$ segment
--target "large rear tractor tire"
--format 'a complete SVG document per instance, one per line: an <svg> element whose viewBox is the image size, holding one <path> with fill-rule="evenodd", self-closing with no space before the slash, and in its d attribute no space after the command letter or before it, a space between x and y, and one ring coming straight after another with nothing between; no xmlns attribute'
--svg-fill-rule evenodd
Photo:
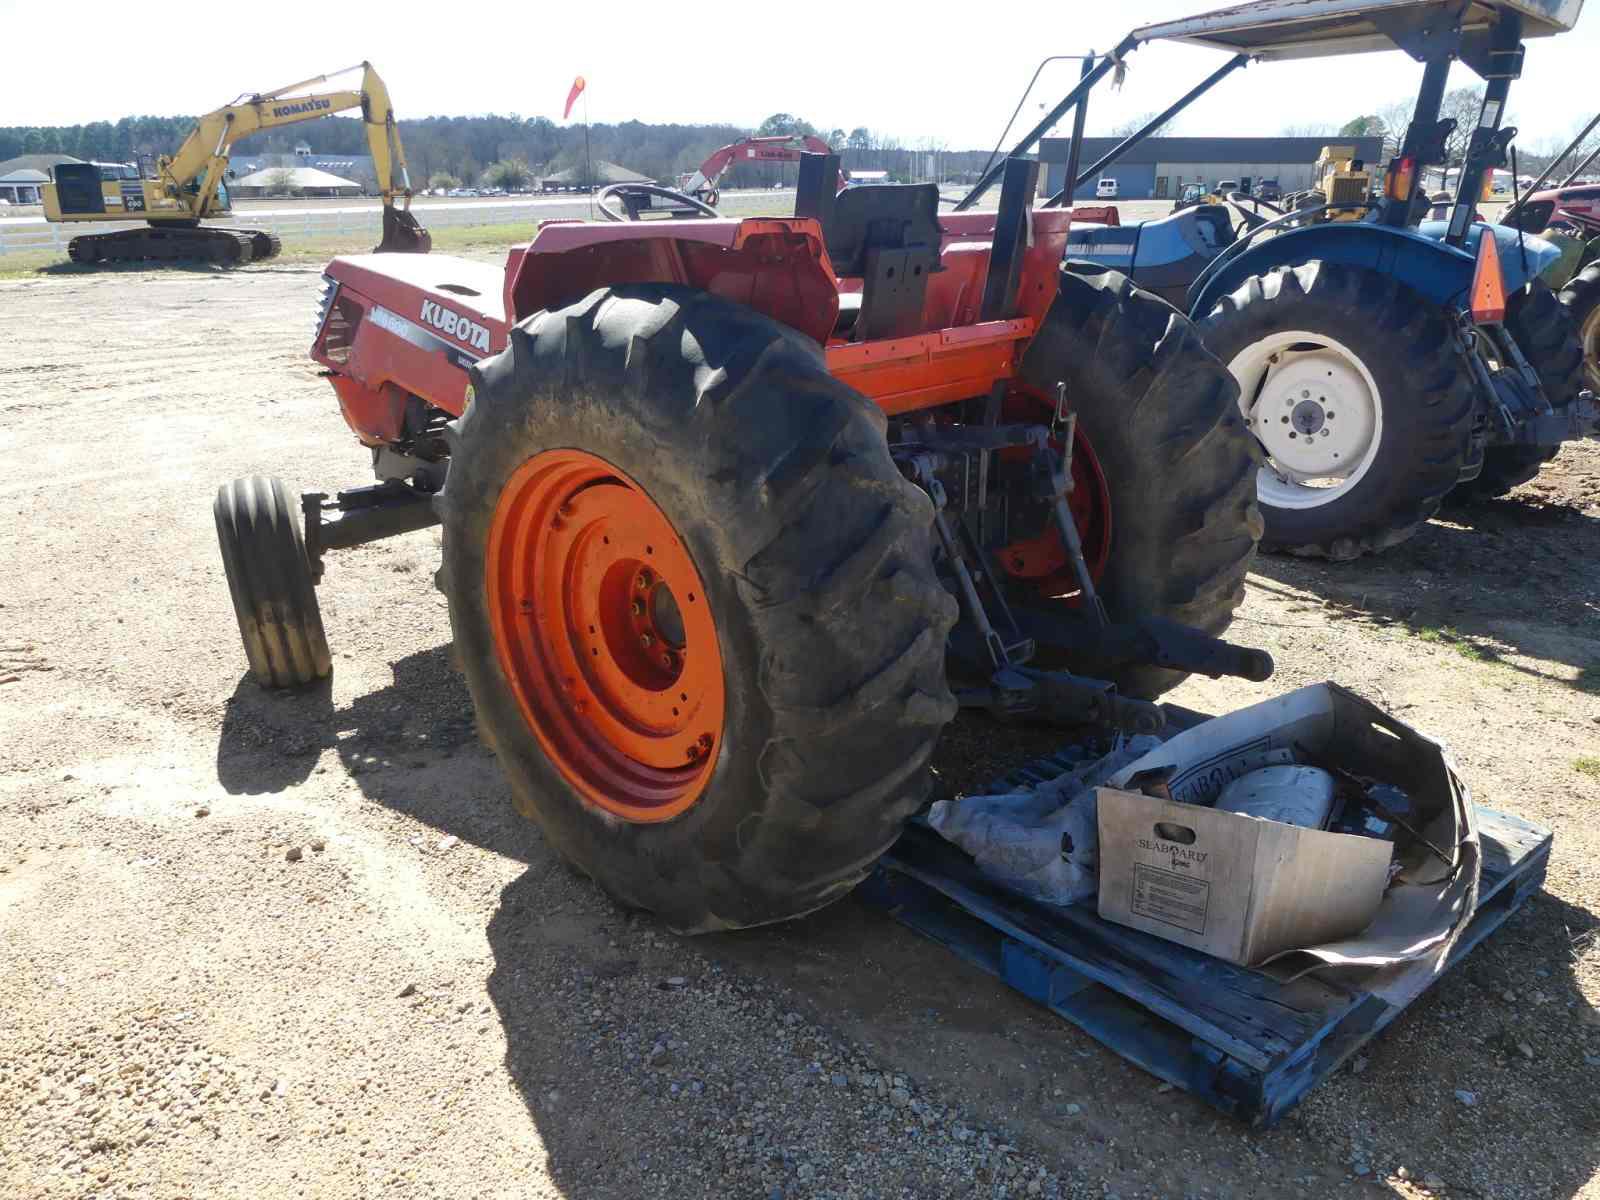
<svg viewBox="0 0 1600 1200"><path fill-rule="evenodd" d="M818 345L752 310L689 288L647 284L612 288L516 325L504 352L474 367L472 401L453 429L452 466L440 502L445 530L442 584L481 735L498 755L519 811L538 822L554 847L623 903L655 911L681 931L710 931L792 918L838 899L861 879L926 796L928 756L956 707L944 677L945 641L958 607L933 574L930 502L894 468L880 411L828 374Z"/></svg>
<svg viewBox="0 0 1600 1200"><path fill-rule="evenodd" d="M1109 512L1099 516L1110 536L1095 557L1104 557L1097 588L1114 622L1154 616L1181 622L1218 636L1225 631L1243 597L1245 576L1262 530L1253 487L1260 453L1242 428L1232 377L1201 342L1194 325L1162 299L1134 286L1124 275L1092 264L1068 262L1061 269L1058 295L1023 359L1021 375L1035 393L1053 397L1060 382L1078 419L1079 452L1094 457ZM1183 673L1149 667L1122 667L1042 651L1043 663L1114 681L1124 695L1152 699L1182 681Z"/></svg>
<svg viewBox="0 0 1600 1200"><path fill-rule="evenodd" d="M263 688L283 688L307 684L330 675L331 660L297 510L280 479L253 476L235 480L221 487L213 504L220 549L250 673Z"/></svg>
<svg viewBox="0 0 1600 1200"><path fill-rule="evenodd" d="M1546 397L1558 412L1571 404L1586 384L1585 351L1573 315L1543 281L1535 280L1508 297L1505 328L1538 375ZM1502 496L1531 479L1559 452L1559 445L1502 444L1485 447L1483 468L1477 477L1457 486L1448 499L1456 504ZM1600 320L1591 334L1600 344Z"/></svg>
<svg viewBox="0 0 1600 1200"><path fill-rule="evenodd" d="M1228 366L1239 386L1241 413L1268 457L1257 477L1257 493L1265 523L1262 548L1343 561L1386 549L1414 535L1454 486L1469 449L1474 396L1472 377L1445 318L1430 301L1392 278L1364 268L1315 261L1255 276L1221 300L1200 325L1207 345Z"/></svg>
<svg viewBox="0 0 1600 1200"><path fill-rule="evenodd" d="M1576 331L1583 359L1584 386L1600 396L1600 259L1586 266L1566 284L1559 294L1559 301L1566 311Z"/></svg>

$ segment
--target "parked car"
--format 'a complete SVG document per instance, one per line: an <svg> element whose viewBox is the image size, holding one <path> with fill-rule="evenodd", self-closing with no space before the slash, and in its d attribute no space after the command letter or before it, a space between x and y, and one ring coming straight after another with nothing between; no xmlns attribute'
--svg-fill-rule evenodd
<svg viewBox="0 0 1600 1200"><path fill-rule="evenodd" d="M1255 194L1258 199L1270 203L1275 203L1281 200L1283 195L1282 189L1276 178L1259 180Z"/></svg>
<svg viewBox="0 0 1600 1200"><path fill-rule="evenodd" d="M1118 180L1110 177L1100 179L1097 183L1095 195L1097 199L1117 199L1119 195L1119 187Z"/></svg>
<svg viewBox="0 0 1600 1200"><path fill-rule="evenodd" d="M1238 180L1232 179L1223 179L1218 182L1214 190L1216 194L1226 197L1232 193L1240 190L1240 185Z"/></svg>

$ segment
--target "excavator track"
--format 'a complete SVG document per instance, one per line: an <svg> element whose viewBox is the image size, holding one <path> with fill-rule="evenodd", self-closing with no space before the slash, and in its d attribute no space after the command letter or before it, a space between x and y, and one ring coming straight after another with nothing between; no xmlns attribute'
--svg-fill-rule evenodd
<svg viewBox="0 0 1600 1200"><path fill-rule="evenodd" d="M282 246L280 238L270 231L258 230L233 230L235 232L248 234L252 240L253 252L252 261L259 262L275 257L281 252Z"/></svg>
<svg viewBox="0 0 1600 1200"><path fill-rule="evenodd" d="M72 261L84 264L155 261L199 261L229 267L245 265L255 259L255 238L260 235L270 239L271 254L281 248L276 237L254 231L221 228L149 226L142 228L75 237L68 244L68 255Z"/></svg>

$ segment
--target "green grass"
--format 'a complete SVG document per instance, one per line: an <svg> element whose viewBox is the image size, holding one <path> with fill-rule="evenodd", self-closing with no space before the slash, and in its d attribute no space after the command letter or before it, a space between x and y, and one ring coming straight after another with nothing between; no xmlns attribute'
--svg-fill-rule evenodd
<svg viewBox="0 0 1600 1200"><path fill-rule="evenodd" d="M65 257L64 251L59 254L53 251L31 252L9 253L0 258L0 279L10 279L30 277L41 273L52 266L70 266Z"/></svg>
<svg viewBox="0 0 1600 1200"><path fill-rule="evenodd" d="M1414 631L1417 638L1428 643L1450 647L1463 657L1475 662L1493 663L1499 661L1499 654L1491 647L1460 633L1449 626L1421 626Z"/></svg>
<svg viewBox="0 0 1600 1200"><path fill-rule="evenodd" d="M1573 769L1579 773L1600 780L1600 758L1589 756L1581 756L1573 760Z"/></svg>

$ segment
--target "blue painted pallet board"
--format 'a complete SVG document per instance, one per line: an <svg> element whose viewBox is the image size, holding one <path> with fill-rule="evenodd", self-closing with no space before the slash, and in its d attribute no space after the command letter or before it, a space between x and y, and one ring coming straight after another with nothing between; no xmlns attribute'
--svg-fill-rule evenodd
<svg viewBox="0 0 1600 1200"><path fill-rule="evenodd" d="M859 892L911 927L1075 1024L1127 1059L1228 1113L1259 1127L1272 1126L1311 1089L1405 1010L1347 980L1324 976L1282 984L1266 975L1100 919L1091 906L1060 908L1032 903L986 880L967 856L925 826L913 823ZM1543 882L1552 840L1549 831L1512 816L1480 808L1477 817L1484 853L1478 908L1448 957L1447 970L1518 909Z"/></svg>

